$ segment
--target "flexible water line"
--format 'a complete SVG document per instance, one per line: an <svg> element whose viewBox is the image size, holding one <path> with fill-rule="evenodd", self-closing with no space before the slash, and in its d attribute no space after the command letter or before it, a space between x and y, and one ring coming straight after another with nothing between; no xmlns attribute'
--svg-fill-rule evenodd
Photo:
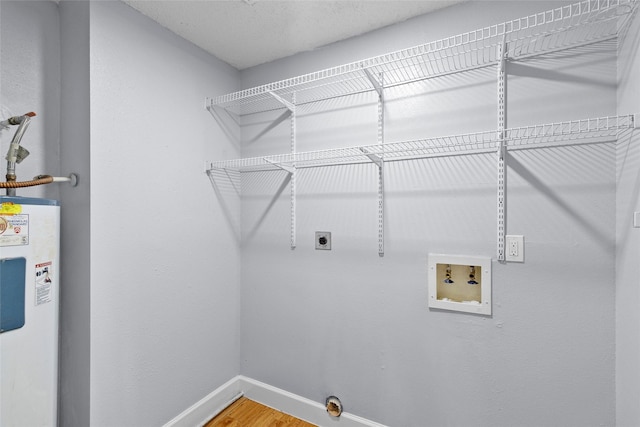
<svg viewBox="0 0 640 427"><path fill-rule="evenodd" d="M28 187L41 185L48 184L54 182L54 177L47 175L41 175L36 177L32 180L26 181L14 181L0 182L0 188L12 189Z"/></svg>

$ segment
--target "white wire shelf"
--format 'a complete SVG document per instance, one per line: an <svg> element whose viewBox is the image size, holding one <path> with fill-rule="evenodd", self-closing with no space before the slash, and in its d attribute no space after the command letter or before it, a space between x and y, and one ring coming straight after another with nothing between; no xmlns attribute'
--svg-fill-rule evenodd
<svg viewBox="0 0 640 427"><path fill-rule="evenodd" d="M613 38L623 29L637 6L636 0L585 0L580 2L499 24L379 56L276 82L212 98L206 100L207 108L220 107L239 115L285 108L277 96L291 103L294 94L298 105L376 90L369 76L384 75L384 88L396 86L426 79L479 68L500 62L499 49L504 44L508 60L512 61L606 40Z"/></svg>
<svg viewBox="0 0 640 427"><path fill-rule="evenodd" d="M276 155L221 161L208 162L206 166L207 171L218 170L233 170L241 172L300 169L305 168L367 163L372 162L372 157L381 159L385 162L412 160L434 157L496 152L501 138L496 130L482 132L386 143L382 145L369 145ZM624 135L635 128L635 115L624 115L553 123L506 129L505 136L507 150L514 150L571 145L615 142Z"/></svg>

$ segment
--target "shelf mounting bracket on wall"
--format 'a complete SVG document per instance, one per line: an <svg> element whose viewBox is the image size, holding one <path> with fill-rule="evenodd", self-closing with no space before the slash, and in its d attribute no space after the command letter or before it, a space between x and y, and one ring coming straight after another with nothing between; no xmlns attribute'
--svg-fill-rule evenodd
<svg viewBox="0 0 640 427"><path fill-rule="evenodd" d="M382 167L383 163L383 161L381 157L376 155L376 154L368 152L365 148L359 148L362 153L374 163L379 167Z"/></svg>
<svg viewBox="0 0 640 427"><path fill-rule="evenodd" d="M286 107L287 109L293 113L295 113L295 98L292 103L272 91L269 91L269 94ZM295 96L295 92L293 95Z"/></svg>
<svg viewBox="0 0 640 427"><path fill-rule="evenodd" d="M379 97L383 97L382 75L383 74L380 75L381 79L379 82L374 75L367 69L365 68L363 69L368 79L372 84L377 93L378 93Z"/></svg>
<svg viewBox="0 0 640 427"><path fill-rule="evenodd" d="M506 139L507 117L506 107L507 87L507 73L506 69L507 57L507 52L506 33L501 43L498 47L498 55L499 61L498 65L497 86L497 105L498 109L497 116L498 137L497 158L497 258L499 262L504 262L505 258L505 239L506 217L506 161L507 143Z"/></svg>
<svg viewBox="0 0 640 427"><path fill-rule="evenodd" d="M271 160L267 158L263 158L264 161L292 175L295 173L295 167L272 161Z"/></svg>
<svg viewBox="0 0 640 427"><path fill-rule="evenodd" d="M380 257L384 257L384 77L383 73L379 73L379 78L377 78L365 67L364 72L378 94L378 99L377 142L381 156L368 155L363 149L363 153L373 161L378 167L378 253Z"/></svg>

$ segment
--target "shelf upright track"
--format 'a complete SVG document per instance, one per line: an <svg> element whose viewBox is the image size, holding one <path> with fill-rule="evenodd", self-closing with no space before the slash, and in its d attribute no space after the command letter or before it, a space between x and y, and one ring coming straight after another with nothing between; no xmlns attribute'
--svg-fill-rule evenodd
<svg viewBox="0 0 640 427"><path fill-rule="evenodd" d="M378 127L377 132L378 144L380 151L380 162L378 166L378 249L379 257L384 257L384 226L385 222L384 195L384 116L384 77L383 73L380 73L380 86L378 90Z"/></svg>
<svg viewBox="0 0 640 427"><path fill-rule="evenodd" d="M507 52L506 34L502 43L498 48L498 56L500 60L498 64L497 83L497 131L498 135L497 164L497 259L500 263L505 261L505 239L506 217L506 166L507 142L506 138L507 120L506 104L507 90L507 74L506 70Z"/></svg>
<svg viewBox="0 0 640 427"><path fill-rule="evenodd" d="M378 253L380 257L384 257L384 218L385 214L384 203L384 114L384 73L380 73L377 78L371 71L365 68L364 70L366 75L378 94L377 109L378 114L377 119L377 155L366 150L362 150L365 155L373 162L377 165L378 169Z"/></svg>
<svg viewBox="0 0 640 427"><path fill-rule="evenodd" d="M297 241L296 231L297 227L296 218L296 189L297 173L296 164L294 162L290 177L290 214L291 218L290 231L290 244L291 250L296 249ZM296 124L297 117L295 104L296 100L296 95L295 91L292 95L292 105L291 103L292 113L290 118L291 136L290 134L291 142L291 153L293 158L295 158L297 151L296 137L297 133Z"/></svg>
<svg viewBox="0 0 640 427"><path fill-rule="evenodd" d="M296 185L297 171L295 162L287 165L277 162L269 162L277 167L285 171L289 174L290 196L290 215L291 219L290 230L290 243L291 251L295 249L297 244L296 239ZM285 99L274 92L270 91L270 95L290 111L290 148L291 158L295 159L297 150L296 145L296 92L291 93L291 102Z"/></svg>

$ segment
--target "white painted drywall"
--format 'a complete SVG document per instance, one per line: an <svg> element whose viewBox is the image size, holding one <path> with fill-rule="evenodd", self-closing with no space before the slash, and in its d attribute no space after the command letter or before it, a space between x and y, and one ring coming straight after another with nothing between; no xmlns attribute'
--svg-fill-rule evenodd
<svg viewBox="0 0 640 427"><path fill-rule="evenodd" d="M239 82L238 71L198 49L120 2L92 2L90 11L91 119L91 426L161 426L239 372L239 246L203 168L205 159L232 158L239 156L238 148L224 136L204 107L204 96L236 90Z"/></svg>
<svg viewBox="0 0 640 427"><path fill-rule="evenodd" d="M508 157L508 233L525 235L525 264L493 264L493 316L487 317L433 310L427 308L427 256L429 252L496 257L496 169L494 155L479 155L389 164L386 170L386 235L384 259L377 255L377 186L375 166L367 165L303 170L298 174L297 249L289 250L289 193L284 172L248 174L243 178L242 328L241 374L320 402L333 393L341 399L347 411L384 424L396 426L457 425L482 426L611 425L615 423L614 263L615 223L615 151L611 144L515 152ZM509 126L514 126L616 114L616 47L614 42L583 49L563 59L550 55L509 68ZM525 2L478 2L455 7L377 32L242 72L244 88L364 58L544 10L559 3ZM419 84L426 95L412 96L409 90L400 89L388 92L385 123L388 140L496 129L496 70L491 69ZM376 105L371 95L355 100L333 100L324 104L338 112L304 110L298 119L298 151L376 142ZM249 142L277 113L249 117L243 130L244 157L288 151L288 123L284 123L257 142ZM314 251L313 231L332 231L332 251Z"/></svg>
<svg viewBox="0 0 640 427"><path fill-rule="evenodd" d="M633 227L633 213L640 211L640 178L638 173L640 166L639 135L636 131L632 138L624 140L617 151L617 227L616 240L617 246L616 257L616 406L617 426L622 427L630 427L640 425L640 348L640 271L638 262L640 234L640 229ZM621 114L637 114L640 110L640 18L636 16L634 22L619 49L618 68L618 109Z"/></svg>

